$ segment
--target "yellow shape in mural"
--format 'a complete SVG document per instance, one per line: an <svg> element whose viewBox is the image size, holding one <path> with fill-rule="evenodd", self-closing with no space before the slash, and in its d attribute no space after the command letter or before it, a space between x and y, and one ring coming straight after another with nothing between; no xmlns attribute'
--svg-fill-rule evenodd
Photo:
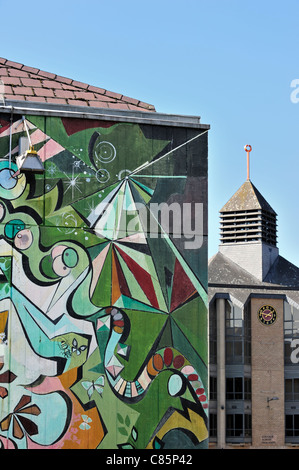
<svg viewBox="0 0 299 470"><path fill-rule="evenodd" d="M153 442L155 438L162 440L167 433L173 429L184 429L189 431L193 433L200 443L201 442L208 438L208 431L205 423L203 418L188 408L189 418L191 419L187 419L179 413L175 411L166 422L149 443L146 449L153 449Z"/></svg>

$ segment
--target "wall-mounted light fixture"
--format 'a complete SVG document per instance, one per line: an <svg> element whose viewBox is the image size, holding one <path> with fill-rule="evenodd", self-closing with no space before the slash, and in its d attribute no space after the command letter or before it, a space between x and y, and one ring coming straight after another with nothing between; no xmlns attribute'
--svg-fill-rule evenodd
<svg viewBox="0 0 299 470"><path fill-rule="evenodd" d="M267 397L267 407L269 407L269 402L275 400L279 400L279 398L275 396L273 397Z"/></svg>
<svg viewBox="0 0 299 470"><path fill-rule="evenodd" d="M28 171L40 173L44 172L44 168L43 164L33 146L31 145L29 149L22 154L17 157L16 158L16 163L20 171Z"/></svg>
<svg viewBox="0 0 299 470"><path fill-rule="evenodd" d="M27 135L27 140L24 136L20 138L19 145L20 155L16 157L16 163L18 167L19 171L24 172L28 171L38 173L44 172L44 166L37 152L31 142L30 136L26 122L25 116L23 120ZM24 151L24 148L28 149ZM29 149L27 148L29 144Z"/></svg>

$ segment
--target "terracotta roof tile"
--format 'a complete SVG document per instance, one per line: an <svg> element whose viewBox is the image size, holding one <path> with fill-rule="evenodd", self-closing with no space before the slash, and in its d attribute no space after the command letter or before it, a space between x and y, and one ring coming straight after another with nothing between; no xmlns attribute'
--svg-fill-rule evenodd
<svg viewBox="0 0 299 470"><path fill-rule="evenodd" d="M100 108L104 108L149 111L155 111L155 107L152 105L127 96L65 77L44 71L15 62L0 57L0 85L4 84L4 100L31 101L46 103L66 104L77 106L87 106Z"/></svg>
<svg viewBox="0 0 299 470"><path fill-rule="evenodd" d="M41 80L32 78L21 78L21 81L24 86L31 87L42 87L42 83Z"/></svg>

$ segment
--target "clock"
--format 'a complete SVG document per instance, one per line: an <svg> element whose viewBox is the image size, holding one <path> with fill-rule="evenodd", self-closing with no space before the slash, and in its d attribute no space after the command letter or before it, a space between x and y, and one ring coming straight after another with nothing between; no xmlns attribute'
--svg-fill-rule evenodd
<svg viewBox="0 0 299 470"><path fill-rule="evenodd" d="M263 305L258 311L258 318L261 323L265 325L269 325L273 324L276 321L277 317L277 313L275 309L271 306L269 305Z"/></svg>

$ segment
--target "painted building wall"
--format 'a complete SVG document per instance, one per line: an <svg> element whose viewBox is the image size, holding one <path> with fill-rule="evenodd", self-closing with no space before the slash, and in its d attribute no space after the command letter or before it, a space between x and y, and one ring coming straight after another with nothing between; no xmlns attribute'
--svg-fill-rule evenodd
<svg viewBox="0 0 299 470"><path fill-rule="evenodd" d="M207 448L208 386L207 353L207 130L36 115L23 117L4 113L0 117L0 439L2 448L34 449L45 448L61 449L80 448L118 449ZM26 125L33 145L46 166L44 174L18 173L14 160L18 154L19 138L26 135Z"/></svg>

